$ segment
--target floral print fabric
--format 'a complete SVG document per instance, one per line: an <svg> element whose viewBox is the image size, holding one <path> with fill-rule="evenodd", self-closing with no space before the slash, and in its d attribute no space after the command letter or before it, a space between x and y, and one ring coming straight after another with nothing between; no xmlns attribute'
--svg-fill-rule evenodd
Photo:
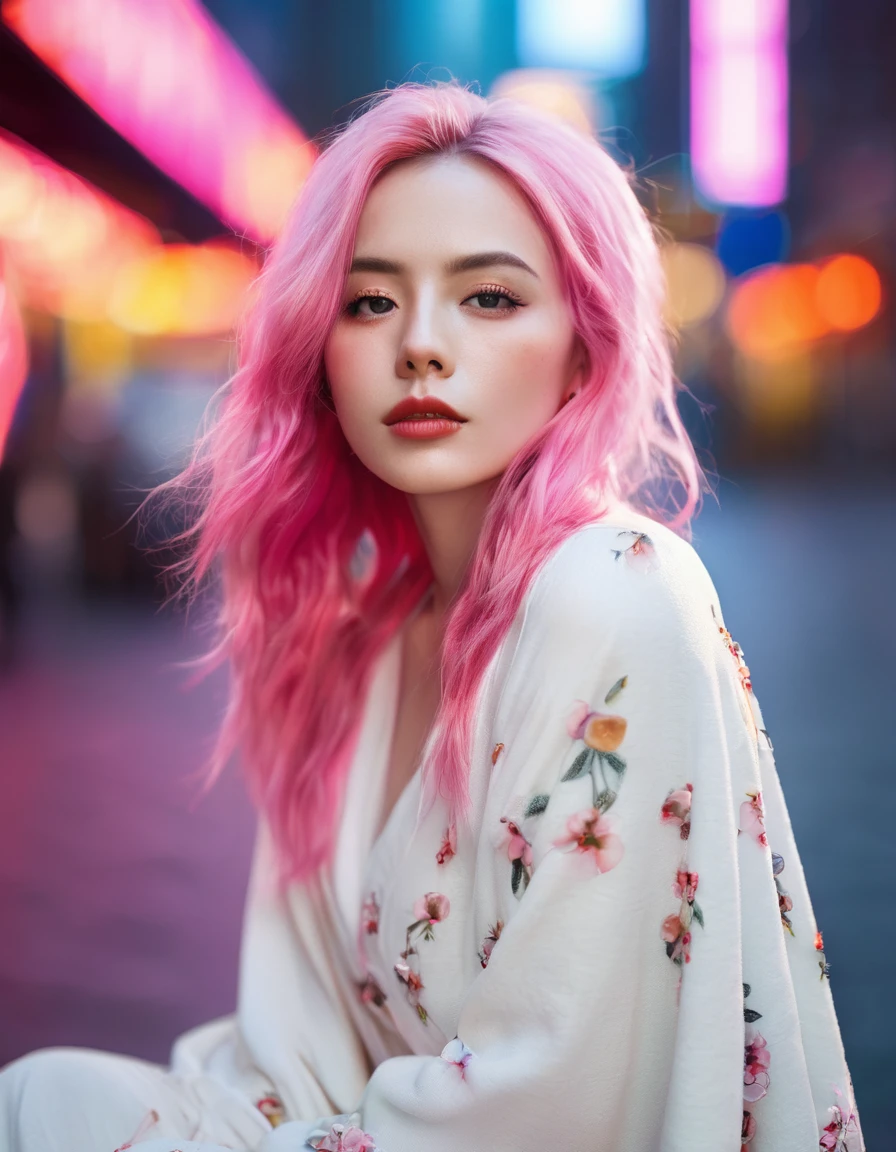
<svg viewBox="0 0 896 1152"><path fill-rule="evenodd" d="M470 766L471 819L460 823L439 799L429 810L420 804L423 764L379 837L374 838L394 716L400 654L397 642L385 653L367 703L334 864L316 884L278 895L266 884L271 844L262 824L246 914L239 1007L228 1039L190 1066L208 1073L235 1052L271 1085L265 1096L278 1102L277 1126L243 1152L348 1149L358 1152L521 1152L720 1152L865 1151L834 1007L832 982L745 653L727 631L715 586L693 548L666 528L625 511L575 532L544 563L483 683ZM201 1031L180 1047L182 1062L201 1048Z"/></svg>

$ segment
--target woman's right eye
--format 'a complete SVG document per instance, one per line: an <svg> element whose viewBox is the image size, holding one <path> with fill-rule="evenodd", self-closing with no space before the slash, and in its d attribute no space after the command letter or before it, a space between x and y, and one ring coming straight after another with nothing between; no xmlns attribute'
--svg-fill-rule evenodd
<svg viewBox="0 0 896 1152"><path fill-rule="evenodd" d="M355 298L348 306L349 313L353 316L379 316L386 315L390 309L385 307L381 308L378 305L387 305L391 306L394 302L389 298L382 295L370 294ZM361 311L361 305L366 302L370 302L370 312Z"/></svg>

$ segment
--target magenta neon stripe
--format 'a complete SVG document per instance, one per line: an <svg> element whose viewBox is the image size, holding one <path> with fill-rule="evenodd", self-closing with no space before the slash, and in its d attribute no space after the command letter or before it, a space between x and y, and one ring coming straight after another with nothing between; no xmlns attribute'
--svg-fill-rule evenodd
<svg viewBox="0 0 896 1152"><path fill-rule="evenodd" d="M786 194L788 138L787 0L690 0L691 69L691 161L696 190L706 200L722 204L765 206L780 202Z"/></svg>
<svg viewBox="0 0 896 1152"><path fill-rule="evenodd" d="M3 0L2 16L21 38L118 132L232 226L264 241L273 238L312 161L312 146L271 96L248 63L195 0Z"/></svg>

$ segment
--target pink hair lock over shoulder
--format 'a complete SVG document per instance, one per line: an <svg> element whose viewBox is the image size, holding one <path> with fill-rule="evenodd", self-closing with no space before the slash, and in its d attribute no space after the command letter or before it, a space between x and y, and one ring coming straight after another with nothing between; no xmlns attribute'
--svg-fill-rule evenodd
<svg viewBox="0 0 896 1152"><path fill-rule="evenodd" d="M425 594L433 575L405 496L369 472L350 451L330 402L323 370L324 343L339 312L361 210L374 183L392 164L429 156L460 153L486 162L516 183L551 245L578 334L588 352L589 374L582 390L516 455L495 489L472 561L446 622L442 654L442 697L423 778L425 809L441 794L459 821L469 812L468 769L476 700L484 673L508 630L536 571L569 534L602 516L607 501L623 500L659 520L664 515L652 492L674 483L683 494L667 524L686 535L700 498L703 474L678 413L669 335L662 318L664 284L654 232L627 175L595 138L512 98L486 99L454 81L406 84L376 93L353 119L326 142L257 281L253 301L240 326L238 368L216 398L216 413L183 472L154 493L186 503L189 525L173 539L187 554L170 569L190 596L213 574L220 578L219 641L199 664L209 670L226 660L231 666L231 694L208 776L215 779L235 749L241 748L252 797L269 822L284 882L306 878L330 859L374 661Z"/></svg>

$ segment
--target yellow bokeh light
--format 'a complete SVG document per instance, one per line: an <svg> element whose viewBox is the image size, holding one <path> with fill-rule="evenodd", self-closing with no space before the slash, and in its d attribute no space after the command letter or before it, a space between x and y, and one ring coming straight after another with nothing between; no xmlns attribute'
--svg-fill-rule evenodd
<svg viewBox="0 0 896 1152"><path fill-rule="evenodd" d="M108 311L109 318L131 333L149 335L176 334L189 335L208 335L225 332L233 327L243 306L248 288L257 273L257 266L253 260L227 245L210 243L199 246L174 244L161 247L127 265L118 276L111 293Z"/></svg>
<svg viewBox="0 0 896 1152"><path fill-rule="evenodd" d="M492 86L490 95L497 97L511 97L548 112L564 120L581 131L590 134L594 131L596 115L594 102L585 86L575 80L567 73L557 70L532 68L514 70L501 75Z"/></svg>
<svg viewBox="0 0 896 1152"><path fill-rule="evenodd" d="M661 253L667 286L666 317L669 323L676 327L686 327L700 322L713 314L721 302L725 292L726 278L721 264L715 254L700 245L689 243L671 243L664 246Z"/></svg>

